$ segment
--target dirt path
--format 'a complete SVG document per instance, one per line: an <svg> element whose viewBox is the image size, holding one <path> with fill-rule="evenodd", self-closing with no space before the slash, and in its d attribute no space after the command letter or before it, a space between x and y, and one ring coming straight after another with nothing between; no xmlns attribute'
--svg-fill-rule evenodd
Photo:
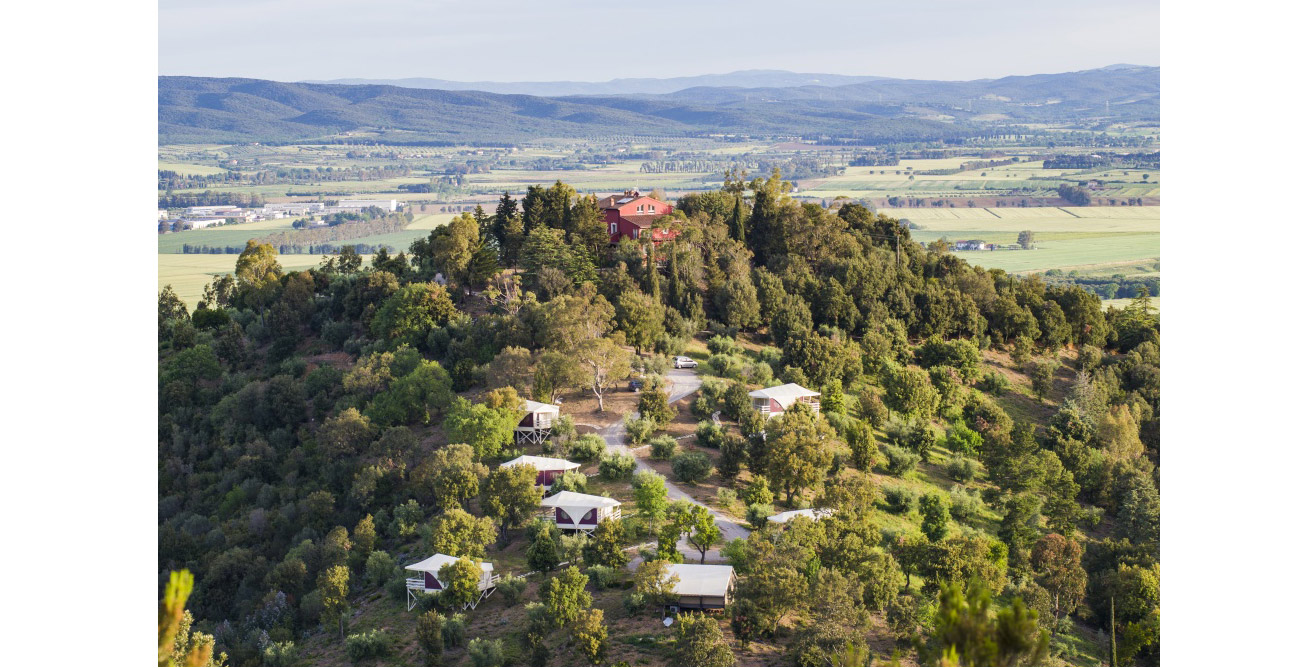
<svg viewBox="0 0 1298 668"><path fill-rule="evenodd" d="M671 481L666 481L667 495L670 500L684 500L706 507L711 513L724 541L747 537L751 532L740 525L737 520L698 501ZM668 399L671 404L696 392L701 386L701 381L694 369L671 369L667 375L669 386ZM620 419L599 431L611 450L632 455L636 460L636 471L655 471L626 444L624 422ZM698 551L683 538L676 545L688 562L697 563ZM720 556L718 548L714 547L706 553L706 563L720 563L724 561ZM632 562L632 568L640 561L638 557ZM632 417L639 417L638 412L631 412Z"/></svg>

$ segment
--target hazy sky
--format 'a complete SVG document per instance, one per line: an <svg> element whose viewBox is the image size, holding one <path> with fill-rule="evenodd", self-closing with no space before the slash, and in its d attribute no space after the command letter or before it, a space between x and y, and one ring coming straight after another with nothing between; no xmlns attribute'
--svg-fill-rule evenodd
<svg viewBox="0 0 1298 668"><path fill-rule="evenodd" d="M290 81L307 79L428 77L464 81L605 80L622 77L668 77L757 69L955 80L1086 69L1117 63L1159 65L1159 4L1149 0L1092 0L1082 3L1046 0L985 2L966 0L747 0L739 3L710 0L460 0L160 0L159 70L164 75L238 76Z"/></svg>

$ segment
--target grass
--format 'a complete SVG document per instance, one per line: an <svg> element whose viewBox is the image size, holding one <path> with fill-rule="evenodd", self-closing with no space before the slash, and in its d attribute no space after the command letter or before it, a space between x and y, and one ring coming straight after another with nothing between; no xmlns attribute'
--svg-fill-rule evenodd
<svg viewBox="0 0 1298 668"><path fill-rule="evenodd" d="M184 244L243 247L248 240L276 232L292 229L292 219L280 219L241 224L199 229L158 236L159 253L181 253ZM400 251L407 250L412 241L427 236L429 231L446 223L457 214L416 214L412 223L404 231L336 242L340 245L352 243L363 244L388 244Z"/></svg>
<svg viewBox="0 0 1298 668"><path fill-rule="evenodd" d="M158 290L169 283L189 308L193 309L202 295L203 289L215 276L233 272L238 258L237 254L169 254L159 253L158 258ZM319 265L325 256L319 255L281 255L278 260L285 271L308 269Z"/></svg>

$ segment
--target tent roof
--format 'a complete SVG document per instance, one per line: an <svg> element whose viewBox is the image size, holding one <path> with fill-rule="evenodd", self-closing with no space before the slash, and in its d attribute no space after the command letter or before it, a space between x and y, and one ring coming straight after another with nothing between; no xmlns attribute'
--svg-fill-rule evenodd
<svg viewBox="0 0 1298 668"><path fill-rule="evenodd" d="M557 405L547 404L530 400L524 400L522 408L526 413L559 413L561 408Z"/></svg>
<svg viewBox="0 0 1298 668"><path fill-rule="evenodd" d="M439 553L419 562L405 567L406 570L425 572L430 572L436 575L442 567L449 563L456 562L459 558ZM488 562L483 562L478 565L484 572L493 570L493 565Z"/></svg>
<svg viewBox="0 0 1298 668"><path fill-rule="evenodd" d="M819 392L812 391L795 383L788 383L783 385L753 391L749 393L749 397L772 399L777 401L786 409L792 407L797 398L820 396Z"/></svg>
<svg viewBox="0 0 1298 668"><path fill-rule="evenodd" d="M581 464L562 459L527 455L523 455L512 460L501 464L500 468L508 468L523 465L530 465L539 471L573 470L579 468Z"/></svg>
<svg viewBox="0 0 1298 668"><path fill-rule="evenodd" d="M674 585L674 592L679 595L690 596L724 596L729 588L734 572L733 566L726 565L679 564L667 564L668 577L675 574L680 580Z"/></svg>
<svg viewBox="0 0 1298 668"><path fill-rule="evenodd" d="M620 506L621 502L611 498L596 495L582 494L566 490L554 495L543 499L540 503L541 506L550 507L570 506L589 507L611 507Z"/></svg>
<svg viewBox="0 0 1298 668"><path fill-rule="evenodd" d="M806 509L786 511L772 515L767 518L769 522L782 523L789 521L798 516L805 516L815 520L831 515L833 511L832 507L823 509Z"/></svg>

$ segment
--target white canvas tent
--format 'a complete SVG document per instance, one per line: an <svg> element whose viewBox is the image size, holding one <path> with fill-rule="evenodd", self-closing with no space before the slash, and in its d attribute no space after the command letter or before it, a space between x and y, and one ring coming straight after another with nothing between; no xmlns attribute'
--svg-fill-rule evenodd
<svg viewBox="0 0 1298 668"><path fill-rule="evenodd" d="M767 517L768 521L774 523L784 523L789 521L796 517L802 516L811 518L813 520L818 520L824 517L827 517L833 513L833 508L827 508L825 509L806 509L785 511Z"/></svg>
<svg viewBox="0 0 1298 668"><path fill-rule="evenodd" d="M416 601L416 592L433 593L441 591L445 585L437 578L441 569L448 564L458 561L458 557L438 553L417 563L406 566L405 570L419 572L421 576L407 579L408 611L414 608ZM493 593L500 576L495 574L493 564L486 562L479 562L483 574L478 587L481 593L477 601L465 604L464 609L476 608L476 604Z"/></svg>
<svg viewBox="0 0 1298 668"><path fill-rule="evenodd" d="M796 403L808 404L814 413L819 413L819 399L820 393L805 388L795 383L788 383L782 385L749 392L749 396L753 399L753 407L765 417L782 414L789 409Z"/></svg>
<svg viewBox="0 0 1298 668"><path fill-rule="evenodd" d="M729 603L734 582L734 568L728 565L689 564L668 564L667 569L667 577L676 576L678 580L673 587L673 591L677 598L677 606L681 608L710 609L722 609Z"/></svg>
<svg viewBox="0 0 1298 668"><path fill-rule="evenodd" d="M580 464L563 459L527 455L523 455L500 465L500 468L509 468L522 465L530 465L537 470L538 474L536 484L548 489L559 475L565 472L580 468Z"/></svg>
<svg viewBox="0 0 1298 668"><path fill-rule="evenodd" d="M534 443L539 443L549 438L553 423L560 416L560 409L559 405L541 403L530 400L524 400L521 410L525 413L515 429L516 442L521 443L527 442Z"/></svg>
<svg viewBox="0 0 1298 668"><path fill-rule="evenodd" d="M595 495L583 494L566 490L541 500L541 506L554 511L542 514L543 519L554 521L559 528L579 531L589 534L605 519L620 519L620 502L615 499Z"/></svg>

